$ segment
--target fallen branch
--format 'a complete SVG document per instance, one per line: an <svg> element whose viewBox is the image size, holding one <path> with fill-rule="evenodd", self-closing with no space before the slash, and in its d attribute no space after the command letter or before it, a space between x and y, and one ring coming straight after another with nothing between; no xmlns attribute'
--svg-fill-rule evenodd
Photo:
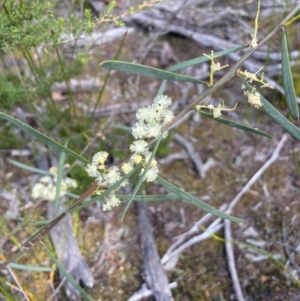
<svg viewBox="0 0 300 301"><path fill-rule="evenodd" d="M86 287L93 287L94 281L93 275L86 261L81 254L78 243L74 235L71 216L68 214L52 229L50 230L49 234L58 259L64 268L78 284L82 284ZM80 293L70 282L66 280L65 276L60 271L60 278L65 290L67 297L72 300L80 300ZM47 219L51 220L61 213L66 211L67 207L62 204L62 199L56 211L54 202L49 205L47 212ZM49 169L48 161L45 155L41 155L37 160L38 167L45 170Z"/></svg>
<svg viewBox="0 0 300 301"><path fill-rule="evenodd" d="M94 280L93 275L90 269L85 260L82 256L79 248L78 243L73 233L72 221L70 215L66 215L63 220L59 223L49 232L52 243L57 255L57 257L61 264L64 268L72 277L78 284L82 284L86 287L93 287ZM60 272L60 278L64 283L64 288L67 295L69 299L74 300L80 300L80 293L70 282L65 280L64 274ZM49 207L47 213L47 217L50 221L57 215L65 211L68 208L60 204L56 213L55 211L53 202Z"/></svg>
<svg viewBox="0 0 300 301"><path fill-rule="evenodd" d="M155 243L153 235L151 226L147 216L146 203L142 202L137 202L138 213L139 221L139 226L141 242L141 246L143 258L145 274L146 281L147 285L152 291L152 293L156 301L174 301L169 285L168 280L162 265L160 259Z"/></svg>

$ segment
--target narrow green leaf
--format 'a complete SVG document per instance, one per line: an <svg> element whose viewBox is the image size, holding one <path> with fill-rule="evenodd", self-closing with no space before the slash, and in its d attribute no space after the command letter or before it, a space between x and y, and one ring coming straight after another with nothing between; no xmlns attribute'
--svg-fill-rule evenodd
<svg viewBox="0 0 300 301"><path fill-rule="evenodd" d="M133 201L157 202L161 201L176 200L180 198L176 195L177 194L172 193L165 195L135 195ZM118 194L115 196L121 200L125 200L126 201L130 200L131 196L132 195L118 195ZM69 191L66 195L70 197L75 199L79 197L79 195L78 194L70 193ZM47 221L41 221L40 224L43 223L47 223ZM87 198L86 201L90 200L90 198ZM36 224L38 224L37 221Z"/></svg>
<svg viewBox="0 0 300 301"><path fill-rule="evenodd" d="M35 168L26 164L21 163L17 161L10 159L8 159L8 162L17 167L34 173L37 173L45 175L51 175L50 172L46 171L41 169Z"/></svg>
<svg viewBox="0 0 300 301"><path fill-rule="evenodd" d="M208 118L212 119L218 122L226 125L232 127L237 128L244 131L254 134L262 136L269 138L271 138L272 137L268 134L262 131L247 126L230 120L222 117L213 118L213 114L200 110L199 113L204 116Z"/></svg>
<svg viewBox="0 0 300 301"><path fill-rule="evenodd" d="M55 257L45 244L44 243L44 247L46 251L46 252L51 259L56 265L60 271L66 278L80 293L83 296L88 300L91 301L95 301L93 298L88 295L74 279L64 268L61 264Z"/></svg>
<svg viewBox="0 0 300 301"><path fill-rule="evenodd" d="M238 218L234 217L233 217L222 212L213 207L212 207L201 201L196 198L190 194L186 192L185 192L172 184L160 177L157 177L156 181L166 188L169 191L174 193L180 197L184 200L188 202L205 211L223 219L226 219L231 221L240 223L244 221Z"/></svg>
<svg viewBox="0 0 300 301"><path fill-rule="evenodd" d="M139 178L138 183L136 184L134 189L129 200L126 205L122 214L121 220L123 220L127 211L135 196L142 183L146 177L147 172L150 167L150 166L155 155L158 147L161 140L161 135L160 135L156 142L151 155L147 164L145 167L143 172Z"/></svg>
<svg viewBox="0 0 300 301"><path fill-rule="evenodd" d="M211 59L206 56L201 56L196 58L195 58L175 65L167 69L169 71L176 71L192 66L203 63L203 62L210 61L210 60ZM243 46L240 46L232 48L218 52L214 53L214 58L216 58L224 56L229 54L243 49L248 46L241 45Z"/></svg>
<svg viewBox="0 0 300 301"><path fill-rule="evenodd" d="M189 67L205 62L211 60L206 56L200 56L202 57L198 57L175 65L167 69L167 71L176 71ZM240 46L232 48L218 52L214 53L214 58L220 57L228 54L234 52L244 49L244 48L248 46ZM168 80L164 80L160 86L159 90L157 94L158 95L163 94L167 81Z"/></svg>
<svg viewBox="0 0 300 301"><path fill-rule="evenodd" d="M286 32L284 28L283 27L281 28L282 32L282 47L281 51L282 57L282 71L284 90L288 108L291 115L294 119L298 120L299 118L299 112L294 86L292 74L289 59L289 55L287 41Z"/></svg>
<svg viewBox="0 0 300 301"><path fill-rule="evenodd" d="M293 124L286 118L276 109L261 95L260 94L261 102L262 100L264 110L278 123L286 130L296 138L299 140L300 140L300 129Z"/></svg>
<svg viewBox="0 0 300 301"><path fill-rule="evenodd" d="M282 127L300 141L300 129L293 124L287 119L275 108L260 94L260 99L262 103L262 107L271 118L276 122L282 126ZM253 88L252 87L244 78L240 76L240 78L243 84L249 92L253 92Z"/></svg>
<svg viewBox="0 0 300 301"><path fill-rule="evenodd" d="M8 121L18 127L25 132L45 143L50 146L61 151L74 158L86 164L89 163L86 159L69 149L58 143L57 142L38 131L19 120L13 117L2 112L0 112L0 119L3 119Z"/></svg>
<svg viewBox="0 0 300 301"><path fill-rule="evenodd" d="M49 272L53 271L53 269L49 267L32 266L26 265L15 263L10 263L8 266L14 269L30 271L39 272ZM0 263L2 263L4 262L0 260Z"/></svg>
<svg viewBox="0 0 300 301"><path fill-rule="evenodd" d="M172 200L170 201L179 199L178 195L174 194L175 193L169 193L171 194L163 195L135 195L133 200L136 201L155 202L166 201L170 200ZM127 195L117 195L118 198L122 200L129 200L131 196Z"/></svg>
<svg viewBox="0 0 300 301"><path fill-rule="evenodd" d="M100 65L103 67L110 70L117 70L134 74L148 77L155 78L172 81L189 82L208 85L203 81L196 78L167 71L147 66L138 64L121 61L115 61L109 60L111 61L105 61Z"/></svg>

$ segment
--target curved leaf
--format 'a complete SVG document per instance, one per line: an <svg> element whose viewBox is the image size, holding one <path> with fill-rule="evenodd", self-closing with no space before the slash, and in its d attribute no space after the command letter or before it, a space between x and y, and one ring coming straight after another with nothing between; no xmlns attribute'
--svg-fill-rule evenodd
<svg viewBox="0 0 300 301"><path fill-rule="evenodd" d="M134 74L148 77L155 78L172 81L189 82L201 84L208 84L203 81L196 78L167 71L147 66L139 64L132 63L121 61L114 61L110 60L102 62L100 65L105 68L111 70L117 70Z"/></svg>
<svg viewBox="0 0 300 301"><path fill-rule="evenodd" d="M226 214L211 206L201 201L190 194L186 192L185 192L172 184L160 177L157 177L156 180L159 183L163 186L169 191L174 193L180 197L184 200L190 203L203 210L223 219L226 219L231 221L240 223L244 221L240 219Z"/></svg>
<svg viewBox="0 0 300 301"><path fill-rule="evenodd" d="M286 32L284 28L282 28L282 47L281 51L282 57L282 71L284 90L288 108L291 115L294 119L298 120L299 118L299 112L294 86L292 74L289 59L289 55L287 41Z"/></svg>
<svg viewBox="0 0 300 301"><path fill-rule="evenodd" d="M6 120L20 128L23 131L52 147L59 150L72 157L86 164L89 163L86 159L69 149L38 131L21 121L13 117L2 112L0 112L0 119L2 119Z"/></svg>

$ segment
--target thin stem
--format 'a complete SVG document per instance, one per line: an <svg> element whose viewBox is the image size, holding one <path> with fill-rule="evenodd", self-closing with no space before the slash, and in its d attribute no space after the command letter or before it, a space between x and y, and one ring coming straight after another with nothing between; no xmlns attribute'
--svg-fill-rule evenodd
<svg viewBox="0 0 300 301"><path fill-rule="evenodd" d="M254 33L253 38L250 44L252 47L256 47L257 45L257 40L258 24L258 19L260 11L260 0L258 0L258 6L257 13L255 18Z"/></svg>
<svg viewBox="0 0 300 301"><path fill-rule="evenodd" d="M27 50L23 50L25 51L23 53L26 60L27 61L31 71L34 76L35 80L38 85L44 85L44 81L46 81L45 72L43 69L41 73L35 62L33 58L31 53ZM69 130L66 126L65 123L62 123L61 116L60 114L57 114L58 110L57 106L55 102L49 89L46 89L47 98L45 99L48 101L49 107L51 111L52 116L54 116L57 118L58 122L67 134L68 132L69 134ZM40 121L39 122L39 124L42 128L42 125ZM36 114L37 120L39 120L38 116ZM39 55L38 58L39 60Z"/></svg>
<svg viewBox="0 0 300 301"><path fill-rule="evenodd" d="M38 77L38 81L44 85L43 81L44 82L47 82L46 72L40 55L36 47L35 49L35 53L39 64ZM45 92L48 98L47 99L52 107L49 107L53 110L52 111L59 119L58 121L60 122L60 114L56 114L58 110L57 106L54 100L53 99L52 94L48 88L47 88Z"/></svg>
<svg viewBox="0 0 300 301"><path fill-rule="evenodd" d="M70 87L69 82L64 66L59 50L55 46L55 50L59 61L60 68L63 74L64 79L67 87L68 93L69 99L70 97L71 108L73 109L75 117L78 119L78 117L75 104L74 97L73 93L72 92ZM71 111L70 109L69 117L71 117Z"/></svg>

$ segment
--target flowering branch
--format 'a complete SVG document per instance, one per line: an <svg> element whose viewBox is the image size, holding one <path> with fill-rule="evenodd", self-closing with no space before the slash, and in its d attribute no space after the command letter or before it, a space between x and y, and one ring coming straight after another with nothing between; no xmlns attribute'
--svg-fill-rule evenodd
<svg viewBox="0 0 300 301"><path fill-rule="evenodd" d="M143 139L163 137L164 139L167 135L167 131L163 131L163 127L167 125L174 117L173 112L168 108L171 106L172 102L169 97L162 95L158 95L154 100L153 104L139 109L136 114L137 121L132 129L132 134L136 140L131 144L129 148L132 153L131 157L121 166L121 170L117 165L106 170L105 163L109 153L101 151L95 154L92 159L92 163L87 165L86 170L89 176L94 177L98 186L109 188L122 178L121 171L125 174L127 174L133 170L135 165L141 164L145 167L141 170L141 174L143 174L148 163L149 167L145 175L145 180L148 182L153 182L156 178L158 174L158 170L157 163L149 149L149 144ZM119 205L122 202L116 197L115 192L121 187L119 187L110 193L108 197L105 198L106 202L103 206L104 211L109 210ZM100 195L104 190L97 190L95 192ZM124 181L121 185L122 186L126 185L128 181Z"/></svg>

